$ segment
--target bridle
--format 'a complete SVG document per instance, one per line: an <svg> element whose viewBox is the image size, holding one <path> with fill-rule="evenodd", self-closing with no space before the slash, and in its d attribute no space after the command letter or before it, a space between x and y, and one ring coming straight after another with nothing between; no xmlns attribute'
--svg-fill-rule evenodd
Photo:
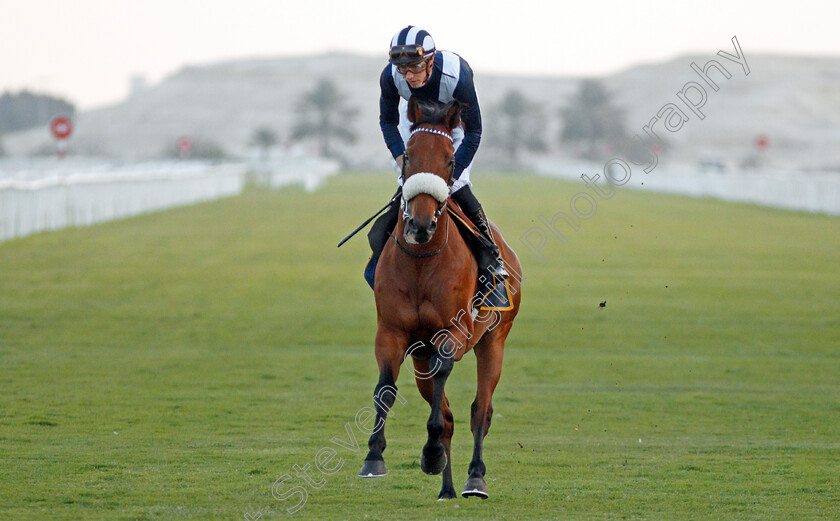
<svg viewBox="0 0 840 521"><path fill-rule="evenodd" d="M392 232L390 235L399 248L404 252L415 258L425 258L434 256L438 254L445 248L448 243L449 229L449 218L446 221L446 234L444 243L441 247L431 252L421 253L417 253L412 251L400 243L396 236ZM409 139L419 132L425 132L446 137L454 144L454 139L452 135L441 130L424 127L420 127L410 132ZM407 210L408 202L402 195L400 207L403 211L402 215L403 221L407 221L409 217ZM435 210L435 221L437 221L448 206L448 198ZM449 178L448 186L451 187L453 183L452 177L455 165L453 161ZM405 166L407 161L403 160L401 177L405 180Z"/></svg>
<svg viewBox="0 0 840 521"><path fill-rule="evenodd" d="M446 233L443 245L439 248L431 252L421 253L417 253L412 251L400 243L396 236L392 232L390 235L399 248L404 252L415 258L425 258L434 256L438 254L447 246L449 233L449 219L446 219ZM439 219L448 205L448 198L435 210L435 222ZM402 217L404 222L408 220L409 216L407 210L407 202L404 197L401 197L401 207L403 211Z"/></svg>

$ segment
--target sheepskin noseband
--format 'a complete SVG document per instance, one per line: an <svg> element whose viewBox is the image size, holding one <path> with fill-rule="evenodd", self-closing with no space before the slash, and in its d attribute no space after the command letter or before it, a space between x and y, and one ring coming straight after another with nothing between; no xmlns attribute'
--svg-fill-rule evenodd
<svg viewBox="0 0 840 521"><path fill-rule="evenodd" d="M445 180L432 173L416 173L410 176L403 184L403 197L405 201L409 201L417 195L423 193L428 194L435 198L439 203L445 202L449 195L449 188Z"/></svg>

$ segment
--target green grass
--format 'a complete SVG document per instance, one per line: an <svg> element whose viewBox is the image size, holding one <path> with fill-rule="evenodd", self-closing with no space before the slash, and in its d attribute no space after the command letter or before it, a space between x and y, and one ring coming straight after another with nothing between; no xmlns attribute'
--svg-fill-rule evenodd
<svg viewBox="0 0 840 521"><path fill-rule="evenodd" d="M367 439L355 430L360 452L336 448L344 466L317 490L295 476L288 484L306 486L309 501L295 516L284 511L299 499L272 499L272 482L309 463L332 437L347 437L344 427L370 399L377 376L372 344L375 327L374 300L360 273L369 255L364 234L337 250L334 244L392 195L392 176L355 174L336 177L321 191L249 191L238 197L87 228L45 233L0 245L0 519L217 519L238 520L261 511L263 519L522 519L777 520L837 519L840 497L840 219L707 200L620 191L576 232L565 230L568 243L547 239L544 264L517 239L544 216L563 211L582 184L519 176L484 176L476 191L521 257L526 277L522 309L507 344L504 372L494 400L496 416L484 450L490 499L435 502L441 478L423 475L417 462L424 441L428 408L405 375L397 382L408 403L396 405L388 425L387 478L357 479ZM468 414L475 390L475 359L471 354L456 366L447 386L456 421L453 455L456 490L463 486L472 446Z"/></svg>

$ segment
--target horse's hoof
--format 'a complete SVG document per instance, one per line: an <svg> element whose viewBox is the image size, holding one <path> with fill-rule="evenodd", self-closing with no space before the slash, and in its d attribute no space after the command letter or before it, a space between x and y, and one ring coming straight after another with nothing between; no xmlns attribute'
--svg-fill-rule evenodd
<svg viewBox="0 0 840 521"><path fill-rule="evenodd" d="M440 457L433 459L427 459L424 450L420 460L420 466L424 473L431 475L436 475L441 473L447 465L448 460L445 452L442 452Z"/></svg>
<svg viewBox="0 0 840 521"><path fill-rule="evenodd" d="M386 475L386 470L384 460L365 460L361 469L358 475L361 478L371 478L382 477Z"/></svg>
<svg viewBox="0 0 840 521"><path fill-rule="evenodd" d="M454 489L450 487L450 488L446 489L442 489L439 495L438 501L442 501L450 499L457 499L457 494Z"/></svg>
<svg viewBox="0 0 840 521"><path fill-rule="evenodd" d="M484 479L480 477L470 477L466 483L462 495L464 497L479 497L486 500L489 496L486 490L486 485Z"/></svg>

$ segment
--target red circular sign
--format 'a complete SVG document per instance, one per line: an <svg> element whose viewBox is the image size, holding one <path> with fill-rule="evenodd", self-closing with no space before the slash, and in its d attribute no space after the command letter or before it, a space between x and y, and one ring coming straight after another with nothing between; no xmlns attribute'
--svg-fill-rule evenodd
<svg viewBox="0 0 840 521"><path fill-rule="evenodd" d="M767 148L769 144L769 140L767 136L763 134L761 134L756 137L755 143L757 148L761 150L763 150Z"/></svg>
<svg viewBox="0 0 840 521"><path fill-rule="evenodd" d="M71 135L73 128L72 120L68 117L64 116L57 116L52 121L50 125L50 129L53 136L57 139L66 139Z"/></svg>

